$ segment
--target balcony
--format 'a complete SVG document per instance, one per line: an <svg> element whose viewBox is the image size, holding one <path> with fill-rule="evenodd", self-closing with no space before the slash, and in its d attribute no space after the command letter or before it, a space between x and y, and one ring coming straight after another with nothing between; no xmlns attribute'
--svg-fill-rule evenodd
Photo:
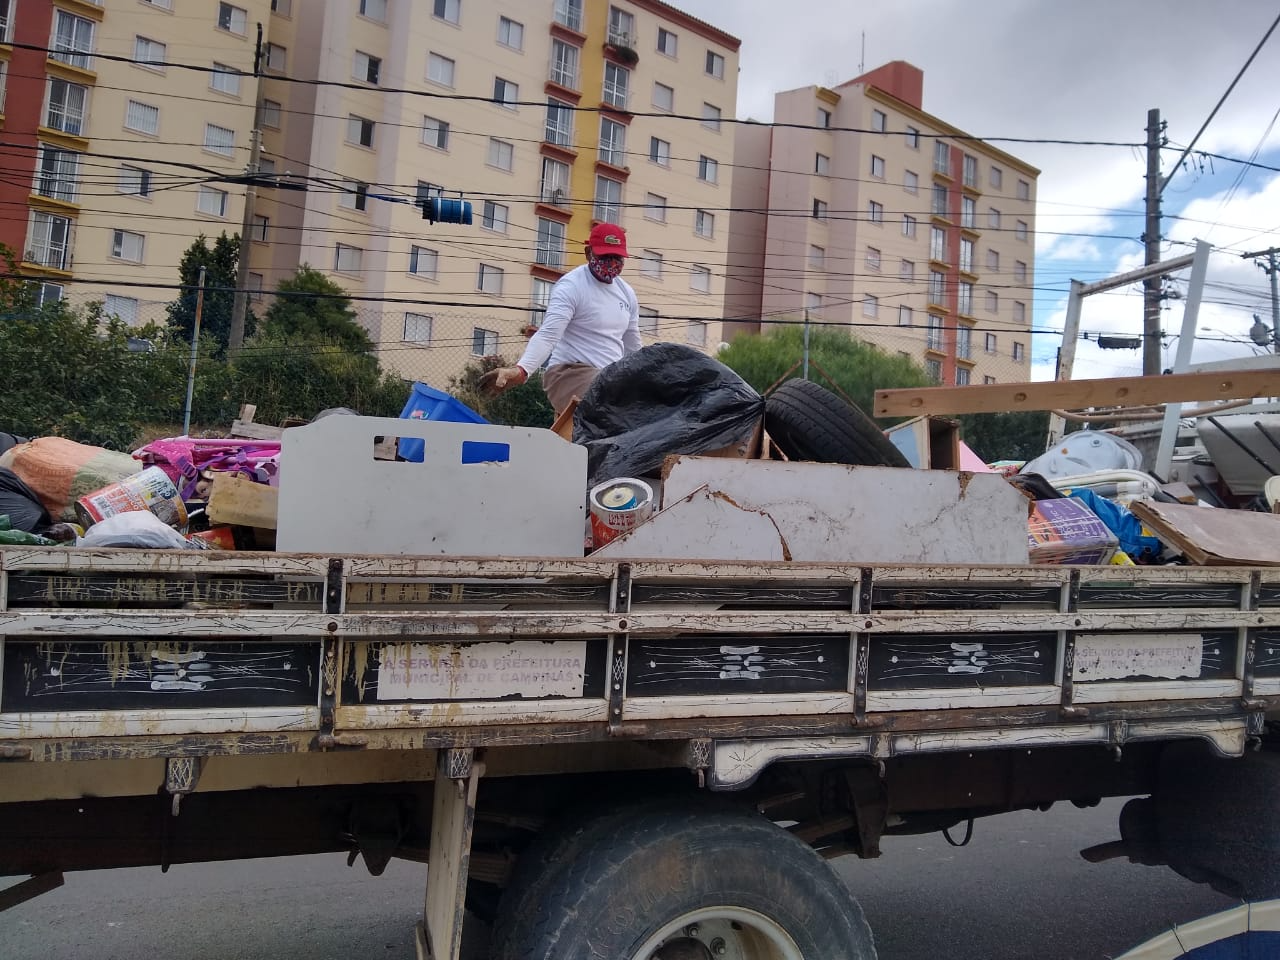
<svg viewBox="0 0 1280 960"><path fill-rule="evenodd" d="M605 56L627 67L633 67L638 63L639 57L634 39L631 35L611 30L603 47Z"/></svg>
<svg viewBox="0 0 1280 960"><path fill-rule="evenodd" d="M556 0L554 11L554 21L559 24L577 33L581 33L583 26L583 7L582 0Z"/></svg>

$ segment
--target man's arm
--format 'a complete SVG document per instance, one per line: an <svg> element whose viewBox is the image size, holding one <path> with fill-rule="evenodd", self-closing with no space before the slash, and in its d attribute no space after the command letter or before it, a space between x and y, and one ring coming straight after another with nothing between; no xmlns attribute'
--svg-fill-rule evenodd
<svg viewBox="0 0 1280 960"><path fill-rule="evenodd" d="M636 352L642 348L643 344L639 329L638 321L639 311L638 300L633 288L628 285L630 305L630 318L622 339L624 355Z"/></svg>
<svg viewBox="0 0 1280 960"><path fill-rule="evenodd" d="M526 378L543 365L562 338L576 308L576 300L569 284L558 280L552 289L542 323L534 334L517 364L525 372Z"/></svg>

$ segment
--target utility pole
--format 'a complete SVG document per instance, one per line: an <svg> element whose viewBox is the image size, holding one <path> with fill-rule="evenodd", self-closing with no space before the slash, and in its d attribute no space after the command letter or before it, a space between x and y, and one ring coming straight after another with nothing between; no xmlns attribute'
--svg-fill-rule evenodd
<svg viewBox="0 0 1280 960"><path fill-rule="evenodd" d="M1277 262L1277 256L1280 252L1280 248L1272 247L1265 250L1241 254L1242 259L1258 260L1264 257L1268 259L1266 264L1259 262L1255 264L1268 275L1270 282L1272 325L1271 342L1275 353L1280 354L1280 290L1278 290L1277 274L1279 269Z"/></svg>
<svg viewBox="0 0 1280 960"><path fill-rule="evenodd" d="M261 135L259 128L259 106L261 102L260 82L263 30L260 22L257 28L257 41L254 60L254 116L253 127L250 133L250 157L246 173L243 215L238 257L236 287L234 294L228 340L228 352L234 356L243 345L248 304L248 293L249 255L257 190L257 179L260 167Z"/></svg>
<svg viewBox="0 0 1280 960"><path fill-rule="evenodd" d="M1161 222L1161 194L1164 185L1161 180L1159 154L1163 141L1163 130L1159 108L1148 110L1147 129L1146 218L1143 238L1145 247L1144 264L1150 266L1160 261ZM1163 276L1156 275L1144 279L1143 367L1143 375L1154 375L1161 373L1161 312L1163 296Z"/></svg>
<svg viewBox="0 0 1280 960"><path fill-rule="evenodd" d="M201 326L206 277L206 266L200 266L199 272L191 342L191 347L189 367L186 390L186 400L184 410L183 436L189 435L198 350L199 335Z"/></svg>

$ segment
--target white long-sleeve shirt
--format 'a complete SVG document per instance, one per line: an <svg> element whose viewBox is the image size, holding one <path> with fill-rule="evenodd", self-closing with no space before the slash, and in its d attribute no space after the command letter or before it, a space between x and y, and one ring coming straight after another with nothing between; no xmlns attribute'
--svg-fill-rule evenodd
<svg viewBox="0 0 1280 960"><path fill-rule="evenodd" d="M632 287L619 277L608 283L598 281L585 264L568 272L553 285L543 322L529 342L518 364L528 375L537 370L549 359L552 366L570 363L580 363L602 368L642 348L638 320L638 300Z"/></svg>

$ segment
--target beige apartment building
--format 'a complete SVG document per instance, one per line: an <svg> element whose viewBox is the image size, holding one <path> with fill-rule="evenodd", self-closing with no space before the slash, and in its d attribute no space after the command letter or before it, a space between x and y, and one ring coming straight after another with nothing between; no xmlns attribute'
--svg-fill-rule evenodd
<svg viewBox="0 0 1280 960"><path fill-rule="evenodd" d="M729 333L769 329L772 321L810 321L847 328L852 336L918 360L940 384L1029 381L1034 276L1035 196L1039 170L923 111L923 72L898 60L832 89L814 86L776 94L773 126L740 125L734 157L737 172L732 207L762 211L735 215L731 227L725 316L748 320L733 324Z"/></svg>
<svg viewBox="0 0 1280 960"><path fill-rule="evenodd" d="M251 284L268 291L303 262L325 271L357 298L358 313L380 347L384 367L440 387L471 358L500 354L512 361L520 354L557 277L583 261L582 246L593 222L611 220L626 227L631 257L625 276L637 288L646 338L681 341L712 350L720 343L732 174L733 115L736 99L738 40L657 0L414 0L275 0L267 62L282 75L264 80L261 115L263 169L307 190L259 190L250 245ZM471 226L423 219L424 205L435 196L471 202Z"/></svg>

